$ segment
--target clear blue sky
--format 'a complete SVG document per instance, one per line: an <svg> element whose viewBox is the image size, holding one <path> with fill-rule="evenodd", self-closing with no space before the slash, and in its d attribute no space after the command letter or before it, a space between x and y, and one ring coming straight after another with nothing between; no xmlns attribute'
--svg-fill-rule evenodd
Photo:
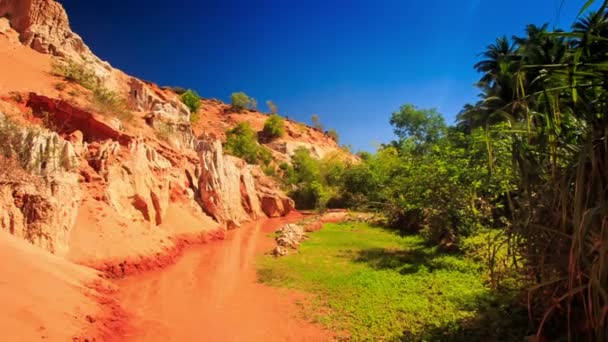
<svg viewBox="0 0 608 342"><path fill-rule="evenodd" d="M243 91L257 99L262 110L266 110L265 101L271 98L278 106L281 114L308 123L312 114L318 114L325 127L338 129L343 144L352 144L355 150L374 150L374 143L386 142L394 138L388 117L403 103L413 103L420 107L436 107L450 124L464 103L475 101L477 92L473 85L479 77L472 67L485 47L501 35L522 35L525 24L532 23L569 28L584 1L580 0L393 0L297 0L219 0L209 1L107 0L103 1L59 0L67 9L73 27L98 56L128 73L159 84L180 86L197 90L201 96L228 101L231 92Z"/></svg>

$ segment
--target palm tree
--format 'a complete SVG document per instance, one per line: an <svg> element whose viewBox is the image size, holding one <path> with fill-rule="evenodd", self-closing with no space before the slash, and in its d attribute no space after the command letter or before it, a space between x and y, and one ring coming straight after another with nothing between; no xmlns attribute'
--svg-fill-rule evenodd
<svg viewBox="0 0 608 342"><path fill-rule="evenodd" d="M515 54L516 48L515 44L510 42L506 35L497 39L495 43L487 46L486 51L481 54L485 59L477 63L474 67L478 72L483 73L480 83L486 83L491 86L499 79L501 74L512 72L513 64L518 58Z"/></svg>

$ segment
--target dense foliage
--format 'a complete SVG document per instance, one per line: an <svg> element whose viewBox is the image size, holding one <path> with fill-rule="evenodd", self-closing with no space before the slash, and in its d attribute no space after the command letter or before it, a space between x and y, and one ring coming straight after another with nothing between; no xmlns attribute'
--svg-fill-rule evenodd
<svg viewBox="0 0 608 342"><path fill-rule="evenodd" d="M277 114L273 114L264 122L263 132L265 136L271 139L282 137L285 133L285 120Z"/></svg>
<svg viewBox="0 0 608 342"><path fill-rule="evenodd" d="M324 209L328 206L332 207L341 206L340 200L342 177L346 164L340 155L336 153L330 154L320 160L312 156L309 150L303 147L299 147L294 153L292 157L292 165L285 164L279 165L283 173L283 179L286 184L291 190L290 195L295 201L298 208L303 209L311 209L315 208Z"/></svg>
<svg viewBox="0 0 608 342"><path fill-rule="evenodd" d="M241 158L251 164L262 164L267 165L271 162L272 158L271 152L266 148L259 144L257 138L257 134L247 122L243 122L226 132L227 139L224 148L227 153Z"/></svg>
<svg viewBox="0 0 608 342"><path fill-rule="evenodd" d="M487 47L475 69L482 74L478 86L481 92L479 102L464 106L455 127L447 127L436 110L404 105L390 119L398 138L373 154L361 154L361 162L351 165L338 161L328 169L326 160L314 160L302 150L295 154L293 169L285 173L297 189L294 193L296 201L322 208L333 202L350 206L363 206L383 211L392 225L406 231L421 233L428 241L449 249L461 246L460 240L483 227L498 229L493 242L508 249L510 273L518 278L508 284L527 291L532 333L558 338L605 341L608 336L608 172L608 63L608 17L606 0L596 12L589 12L574 24L571 31L548 31L547 26L528 25L524 37L502 37ZM494 272L499 265L492 264L492 284L497 288L505 288L498 280L505 275ZM320 126L316 115L313 119L315 126ZM592 2L588 0L582 14Z"/></svg>

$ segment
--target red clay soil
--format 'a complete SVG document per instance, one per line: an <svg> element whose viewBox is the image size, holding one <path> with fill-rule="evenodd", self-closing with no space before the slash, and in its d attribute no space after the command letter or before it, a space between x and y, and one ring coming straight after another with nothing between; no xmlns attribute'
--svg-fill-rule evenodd
<svg viewBox="0 0 608 342"><path fill-rule="evenodd" d="M298 301L304 300L303 296L292 291L274 288L258 283L255 266L255 257L272 249L274 242L269 235L282 224L295 221L299 213L286 218L258 221L229 232L224 240L187 248L175 264L162 269L156 269L114 281L120 289L118 296L121 305L129 311L130 328L125 335L125 340L132 341L332 341L332 333L299 317Z"/></svg>

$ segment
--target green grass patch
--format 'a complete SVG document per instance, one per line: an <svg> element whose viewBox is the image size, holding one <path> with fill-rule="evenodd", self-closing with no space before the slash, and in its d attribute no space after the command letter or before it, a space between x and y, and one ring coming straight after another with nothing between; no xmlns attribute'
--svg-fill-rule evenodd
<svg viewBox="0 0 608 342"><path fill-rule="evenodd" d="M308 319L321 323L333 331L350 333L350 340L454 340L459 331L471 321L476 320L481 311L493 305L489 289L484 285L483 268L480 264L458 255L441 254L434 248L427 246L419 236L401 236L395 232L361 223L349 224L327 224L303 243L299 253L276 259L269 256L263 256L259 261L259 281L272 285L298 289L313 294L311 302L304 306L304 314Z"/></svg>

